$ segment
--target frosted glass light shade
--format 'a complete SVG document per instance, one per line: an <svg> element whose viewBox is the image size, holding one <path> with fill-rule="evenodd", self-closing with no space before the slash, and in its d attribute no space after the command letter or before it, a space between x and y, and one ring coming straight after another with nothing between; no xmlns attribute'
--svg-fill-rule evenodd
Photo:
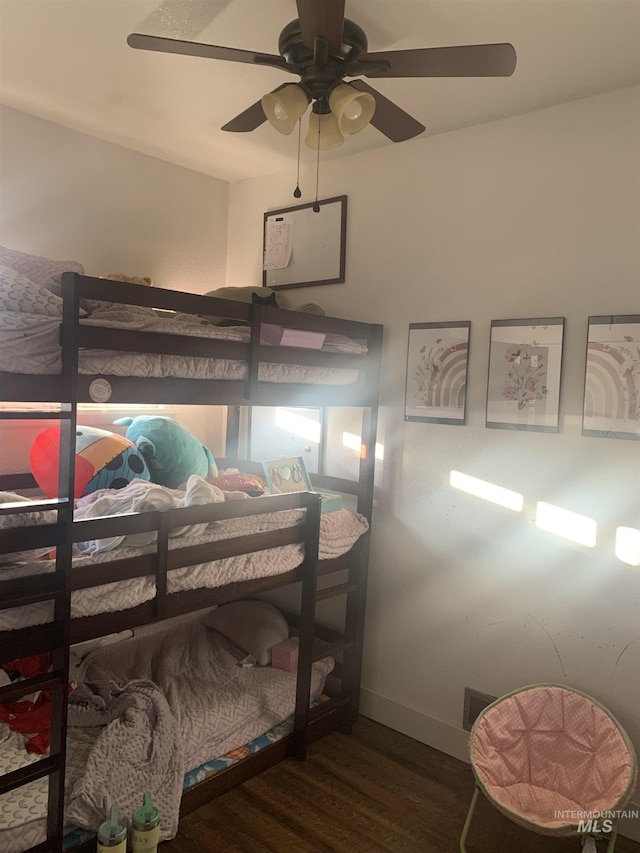
<svg viewBox="0 0 640 853"><path fill-rule="evenodd" d="M313 149L328 150L340 147L344 141L343 135L340 131L336 117L331 113L319 114L311 112L309 119L309 125L307 134L305 138L305 145ZM318 131L320 134L318 138Z"/></svg>
<svg viewBox="0 0 640 853"><path fill-rule="evenodd" d="M278 90L267 94L262 97L261 102L265 115L272 126L282 134L289 135L293 130L297 122L307 109L309 100L303 89L298 84L289 84Z"/></svg>
<svg viewBox="0 0 640 853"><path fill-rule="evenodd" d="M340 131L347 134L354 134L365 128L370 122L375 112L376 105L374 97L369 93L359 91L348 84L340 84L333 89L329 97L329 105L332 112L336 117Z"/></svg>

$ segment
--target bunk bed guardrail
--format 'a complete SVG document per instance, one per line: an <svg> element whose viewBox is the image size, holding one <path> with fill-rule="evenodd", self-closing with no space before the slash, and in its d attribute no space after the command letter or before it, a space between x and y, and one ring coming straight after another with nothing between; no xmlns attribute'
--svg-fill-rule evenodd
<svg viewBox="0 0 640 853"><path fill-rule="evenodd" d="M110 386L108 402L160 403L170 399L176 404L299 405L370 405L373 393L377 394L377 373L380 354L382 326L375 324L303 313L261 305L248 305L214 297L161 289L68 273L62 275L63 317L60 332L63 368L61 374L43 376L8 373L0 374L4 399L32 401L69 400L73 382L78 384L73 398L83 402L101 402L92 397L92 382L99 377L77 372L77 349L98 350L119 353L138 353L206 359L236 360L246 365L245 379L199 379L149 376L142 385L136 376L105 376ZM81 305L99 302L153 309L199 317L222 316L251 328L247 342L169 332L172 320L166 319L167 333L84 324L79 316ZM354 354L296 347L267 345L261 342L261 328L264 323L345 336L363 343L367 350ZM259 380L259 367L264 364L357 371L357 379L349 384L317 385L302 381L272 382Z"/></svg>

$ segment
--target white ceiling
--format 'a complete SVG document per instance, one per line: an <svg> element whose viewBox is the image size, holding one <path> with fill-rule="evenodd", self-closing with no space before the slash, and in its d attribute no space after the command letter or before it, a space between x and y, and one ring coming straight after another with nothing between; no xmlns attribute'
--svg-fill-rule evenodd
<svg viewBox="0 0 640 853"><path fill-rule="evenodd" d="M220 132L221 126L280 83L297 79L272 68L129 49L125 37L136 31L277 54L279 30L297 15L293 0L0 0L0 101L13 108L228 181L296 168L297 133L285 138L266 123L250 134ZM515 74L511 78L370 80L371 84L423 123L429 135L514 115L640 82L640 0L346 0L346 15L366 30L370 51L478 43L512 42L519 58ZM394 144L371 126L333 152L322 152L327 159ZM313 152L303 147L303 162L312 161Z"/></svg>

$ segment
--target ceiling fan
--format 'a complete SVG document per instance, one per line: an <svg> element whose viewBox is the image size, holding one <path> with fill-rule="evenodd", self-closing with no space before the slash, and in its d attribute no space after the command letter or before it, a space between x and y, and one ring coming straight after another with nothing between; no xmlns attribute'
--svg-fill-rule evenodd
<svg viewBox="0 0 640 853"><path fill-rule="evenodd" d="M273 67L299 76L299 83L281 85L250 106L222 127L224 131L245 132L254 130L267 120L281 133L289 135L311 102L312 107L306 144L313 148L335 148L343 143L343 133L352 134L371 124L395 143L417 136L426 129L421 123L361 79L344 82L344 78L459 77L509 76L515 71L516 55L513 45L506 43L471 45L387 51L368 53L367 35L357 24L344 17L345 0L296 0L298 18L286 25L279 36L278 55L136 33L129 35L127 42L132 48L187 55Z"/></svg>

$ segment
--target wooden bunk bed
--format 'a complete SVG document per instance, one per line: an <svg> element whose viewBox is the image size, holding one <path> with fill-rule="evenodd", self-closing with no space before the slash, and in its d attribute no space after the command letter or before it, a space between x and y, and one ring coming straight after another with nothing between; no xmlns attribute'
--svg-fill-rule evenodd
<svg viewBox="0 0 640 853"><path fill-rule="evenodd" d="M77 403L95 402L97 392L109 403L131 403L221 405L227 406L226 458L218 462L248 470L251 464L238 461L241 406L361 407L363 411L358 481L312 474L313 487L355 496L358 512L371 522L382 326L121 283L65 272L62 282L64 306L60 332L60 372L43 375L0 372L0 400L13 405L0 411L1 418L58 420L61 429L59 498L0 505L0 517L56 510L56 523L0 529L0 555L46 546L55 548L55 572L3 580L0 572L0 612L53 601L52 621L0 632L0 664L46 651L52 652L53 667L47 673L0 688L0 703L15 700L37 689L52 691L51 742L49 757L0 777L0 794L42 777L49 776L47 839L31 849L40 853L62 849L69 648L71 644L265 592L292 583L301 582L300 612L287 615L300 639L293 733L184 792L181 807L182 815L289 755L304 759L308 744L334 729L349 730L358 713L369 535L364 533L344 556L319 560L320 498L316 493L263 497L242 501L86 520L73 520L73 498ZM166 332L102 327L79 319L87 299L189 315L220 316L243 325L244 340L212 339L194 333L176 334L167 317ZM298 565L279 574L218 586L170 592L168 574L176 568L288 545L302 544L305 558ZM166 365L152 377L85 372L83 354L98 349L117 359L123 352L234 365L233 378L191 378L187 375L166 375ZM169 550L168 541L171 528L294 509L303 512L305 522L262 533ZM155 597L123 611L71 618L71 597L80 589L152 575L155 580ZM145 554L73 570L72 544L101 536L131 534L156 531L156 546ZM261 329L265 323L347 337L361 343L358 354L263 345ZM312 662L341 653L340 690L329 700L309 709ZM315 624L316 602L340 595L346 596L345 626L342 635ZM0 488L20 491L33 483L30 475L0 476ZM318 577L346 571L346 580L318 589ZM264 365L276 365L276 381L264 378ZM37 408L37 403L58 403L58 411Z"/></svg>

